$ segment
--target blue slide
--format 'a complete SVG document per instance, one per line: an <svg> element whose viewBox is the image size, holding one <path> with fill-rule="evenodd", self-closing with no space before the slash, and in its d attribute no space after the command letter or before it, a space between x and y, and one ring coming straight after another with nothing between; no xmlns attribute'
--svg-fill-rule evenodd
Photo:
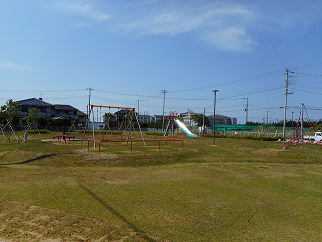
<svg viewBox="0 0 322 242"><path fill-rule="evenodd" d="M186 124L184 124L177 119L173 119L185 133L189 136L194 138L198 136L196 134L192 134L185 125Z"/></svg>

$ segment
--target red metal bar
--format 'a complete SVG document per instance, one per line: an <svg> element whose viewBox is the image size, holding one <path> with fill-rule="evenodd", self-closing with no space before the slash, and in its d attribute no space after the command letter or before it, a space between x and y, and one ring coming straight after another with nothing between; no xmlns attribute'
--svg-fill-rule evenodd
<svg viewBox="0 0 322 242"><path fill-rule="evenodd" d="M101 145L101 141L99 141L99 153L100 155Z"/></svg>
<svg viewBox="0 0 322 242"><path fill-rule="evenodd" d="M100 154L101 143L104 142L112 142L116 143L121 142L128 142L129 140L100 140L100 141L92 139L88 139L88 142L87 147L89 151L89 142L91 141L95 142L99 142L99 152ZM164 141L166 146L167 146L167 141L181 141L182 143L182 147L183 149L184 141L180 139L174 139L168 138L164 140L147 140L144 141L151 142L158 142L158 150L160 150L160 143L163 141ZM131 153L133 149L133 142L143 142L144 140L130 140L131 143Z"/></svg>
<svg viewBox="0 0 322 242"><path fill-rule="evenodd" d="M101 142L127 142L127 140L101 140Z"/></svg>

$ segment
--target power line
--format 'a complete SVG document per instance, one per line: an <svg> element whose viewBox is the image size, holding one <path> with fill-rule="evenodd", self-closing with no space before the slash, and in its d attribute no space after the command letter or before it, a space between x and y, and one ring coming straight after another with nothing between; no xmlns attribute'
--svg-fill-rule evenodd
<svg viewBox="0 0 322 242"><path fill-rule="evenodd" d="M30 91L26 90L0 90L0 92L41 92L39 93L44 92L49 92L47 93L54 92L69 92L82 91L86 91L86 89L71 89L67 90L34 90Z"/></svg>
<svg viewBox="0 0 322 242"><path fill-rule="evenodd" d="M272 71L267 73L261 74L246 78L236 80L228 82L216 84L215 85L211 85L200 87L188 89L178 90L173 91L169 91L169 93L184 92L188 91L192 91L204 89L209 89L214 87L218 87L221 86L234 84L248 81L262 78L278 74L284 71L282 70L275 70L277 71Z"/></svg>
<svg viewBox="0 0 322 242"><path fill-rule="evenodd" d="M295 88L292 89L303 92L305 92L318 95L322 95L322 93L320 93L309 91L299 89Z"/></svg>
<svg viewBox="0 0 322 242"><path fill-rule="evenodd" d="M230 96L221 98L218 100L225 100L229 98L243 96L255 94L261 93L265 92L272 91L284 88L285 87L279 87L275 88L269 89L259 91L251 92L252 93L241 94Z"/></svg>

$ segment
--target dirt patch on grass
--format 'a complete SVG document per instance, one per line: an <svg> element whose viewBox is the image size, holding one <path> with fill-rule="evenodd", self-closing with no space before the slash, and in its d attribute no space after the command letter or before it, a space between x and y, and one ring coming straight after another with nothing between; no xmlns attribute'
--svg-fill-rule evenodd
<svg viewBox="0 0 322 242"><path fill-rule="evenodd" d="M254 154L261 155L265 156L274 157L278 156L278 152L275 150L255 150L251 152Z"/></svg>
<svg viewBox="0 0 322 242"><path fill-rule="evenodd" d="M244 151L252 153L252 154L265 156L274 157L278 156L278 151L274 150L264 149L255 149L247 147L241 147L237 150L242 151Z"/></svg>
<svg viewBox="0 0 322 242"><path fill-rule="evenodd" d="M66 213L56 210L49 209L22 203L3 200L0 200L0 235L1 233L0 241L112 241L122 241L125 237L121 235L119 226L114 225L92 218ZM130 234L134 232L129 229L130 230L126 232Z"/></svg>
<svg viewBox="0 0 322 242"><path fill-rule="evenodd" d="M97 160L101 160L114 159L118 157L116 155L100 154L96 154L90 153L88 154L84 154L83 153L82 158L84 161Z"/></svg>
<svg viewBox="0 0 322 242"><path fill-rule="evenodd" d="M108 154L100 153L102 154L97 153L89 152L86 150L76 150L75 152L79 155L83 156L82 157L82 160L85 161L101 160L105 160L114 159L118 158L118 156L113 154Z"/></svg>
<svg viewBox="0 0 322 242"><path fill-rule="evenodd" d="M98 184L98 183L102 184L106 183L107 184L125 184L129 183L129 182L122 180L119 179L115 180L109 180L97 178L84 178L85 182L91 184Z"/></svg>

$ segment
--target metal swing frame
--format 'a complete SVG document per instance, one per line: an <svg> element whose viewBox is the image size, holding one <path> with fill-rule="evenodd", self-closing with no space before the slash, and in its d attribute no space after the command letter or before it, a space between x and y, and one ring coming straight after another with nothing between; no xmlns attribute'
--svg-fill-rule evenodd
<svg viewBox="0 0 322 242"><path fill-rule="evenodd" d="M93 108L96 107L105 108L109 108L109 112L111 108L117 108L118 110L120 109L131 110L133 111L135 115L134 115L138 124L141 135L143 141L145 146L147 146L146 145L141 128L138 118L138 114L135 114L135 108L125 107L114 106L96 105L91 104L90 107L89 111L89 115L87 119L87 123L85 128L82 140L83 143L85 132L86 134L86 131L87 127L89 131L89 119L90 115L93 111ZM132 115L128 126L129 127L125 127L124 133L125 133L127 128L129 132L130 135L130 128L132 127L135 133L135 131L132 123L133 119L133 117ZM95 121L94 119L94 115L92 115L93 117L93 140L95 140L95 129L94 125ZM94 142L94 148L96 148L96 142Z"/></svg>

